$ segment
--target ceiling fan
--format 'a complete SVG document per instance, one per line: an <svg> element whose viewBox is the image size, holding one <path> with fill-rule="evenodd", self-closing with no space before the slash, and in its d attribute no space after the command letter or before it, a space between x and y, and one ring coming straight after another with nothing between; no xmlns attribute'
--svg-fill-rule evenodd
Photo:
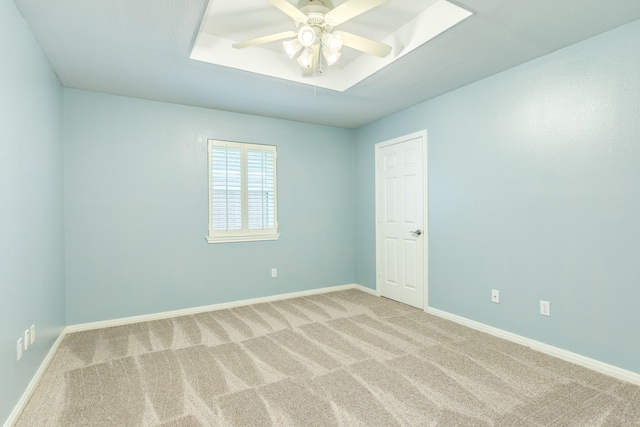
<svg viewBox="0 0 640 427"><path fill-rule="evenodd" d="M255 46L284 39L283 45L286 54L292 59L298 52L302 51L297 58L297 62L303 69L306 75L310 75L315 71L322 73L323 58L328 66L334 65L341 55L341 48L345 46L380 57L385 57L391 52L392 47L382 43L344 31L334 30L337 26L366 12L388 1L389 0L348 0L334 8L329 0L308 0L304 6L298 9L286 0L269 0L272 4L294 20L296 31L287 31L232 44L234 48L239 49Z"/></svg>

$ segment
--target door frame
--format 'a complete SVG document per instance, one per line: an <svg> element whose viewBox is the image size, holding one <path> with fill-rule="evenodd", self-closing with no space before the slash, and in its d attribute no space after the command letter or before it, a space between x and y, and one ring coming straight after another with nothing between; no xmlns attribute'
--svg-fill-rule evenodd
<svg viewBox="0 0 640 427"><path fill-rule="evenodd" d="M375 161L374 165L375 173L375 224L376 258L375 268L376 282L376 291L377 295L381 295L381 245L380 215L381 203L378 196L381 184L379 175L380 157L380 152L382 148L403 142L409 140L419 138L422 146L422 153L423 197L423 248L424 252L423 269L423 310L427 311L428 305L428 239L429 235L428 218L428 156L427 129L375 144Z"/></svg>

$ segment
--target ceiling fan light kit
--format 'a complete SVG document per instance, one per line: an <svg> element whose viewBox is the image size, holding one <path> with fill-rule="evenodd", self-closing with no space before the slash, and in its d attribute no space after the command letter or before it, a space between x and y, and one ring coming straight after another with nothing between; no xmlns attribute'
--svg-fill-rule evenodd
<svg viewBox="0 0 640 427"><path fill-rule="evenodd" d="M322 43L326 49L332 53L336 53L339 52L343 45L341 33L337 32L335 33L327 33L323 35Z"/></svg>
<svg viewBox="0 0 640 427"><path fill-rule="evenodd" d="M303 25L298 31L297 37L300 42L302 46L309 47L313 45L316 41L316 31L311 27L307 25Z"/></svg>
<svg viewBox="0 0 640 427"><path fill-rule="evenodd" d="M293 59L296 54L304 47L304 50L297 59L298 64L304 69L308 69L312 67L314 62L314 51L310 48L315 45L321 45L323 55L328 66L332 66L337 62L341 55L340 51L343 45L342 38L339 32L331 33L332 27L323 24L323 27L316 26L314 27L307 25L301 25L295 38L283 42L284 49L289 58ZM320 22L317 18L315 22Z"/></svg>
<svg viewBox="0 0 640 427"><path fill-rule="evenodd" d="M329 49L323 48L323 55L325 58L327 65L331 66L337 62L341 55L341 53L339 52L331 52Z"/></svg>
<svg viewBox="0 0 640 427"><path fill-rule="evenodd" d="M309 47L306 47L297 60L298 64L303 68L308 69L312 67L314 58L313 50Z"/></svg>
<svg viewBox="0 0 640 427"><path fill-rule="evenodd" d="M288 31L233 44L233 47L239 49L267 43L278 40L289 39L283 41L283 47L287 56L292 59L302 50L297 59L298 64L305 70L316 68L321 71L323 57L328 66L334 65L341 56L341 50L344 45L362 52L382 57L387 56L391 51L391 46L369 39L340 31L333 31L335 27L372 9L389 0L348 0L335 8L330 8L330 0L308 0L305 6L299 9L286 0L268 0L275 6L295 21L296 32Z"/></svg>
<svg viewBox="0 0 640 427"><path fill-rule="evenodd" d="M284 45L285 52L289 58L293 59L296 53L297 53L302 49L302 45L298 38L294 38L294 39L286 41L283 42L283 47Z"/></svg>

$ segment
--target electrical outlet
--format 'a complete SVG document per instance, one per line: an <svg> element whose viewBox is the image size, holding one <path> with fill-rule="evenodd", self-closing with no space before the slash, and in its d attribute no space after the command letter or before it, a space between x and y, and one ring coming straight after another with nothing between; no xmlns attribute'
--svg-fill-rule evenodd
<svg viewBox="0 0 640 427"><path fill-rule="evenodd" d="M30 344L30 331L28 328L24 333L24 350L28 350L28 348Z"/></svg>
<svg viewBox="0 0 640 427"><path fill-rule="evenodd" d="M540 314L546 316L550 316L550 302L541 300L540 303Z"/></svg>
<svg viewBox="0 0 640 427"><path fill-rule="evenodd" d="M491 295L491 299L493 303L500 303L500 301L499 290L492 290Z"/></svg>
<svg viewBox="0 0 640 427"><path fill-rule="evenodd" d="M16 352L17 361L20 361L23 355L23 351L22 346L23 348L23 342L22 338L19 338L17 341L17 349L16 347L17 354Z"/></svg>
<svg viewBox="0 0 640 427"><path fill-rule="evenodd" d="M30 330L30 342L32 345L35 341L36 337L35 327L35 324L32 324Z"/></svg>
<svg viewBox="0 0 640 427"><path fill-rule="evenodd" d="M276 278L277 276L277 268L272 268L271 271L271 276L272 278Z"/></svg>

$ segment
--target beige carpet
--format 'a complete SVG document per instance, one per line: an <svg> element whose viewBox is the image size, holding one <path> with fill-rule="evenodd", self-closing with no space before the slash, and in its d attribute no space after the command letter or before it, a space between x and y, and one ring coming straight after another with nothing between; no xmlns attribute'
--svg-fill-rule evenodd
<svg viewBox="0 0 640 427"><path fill-rule="evenodd" d="M640 388L493 337L394 302L351 290L67 335L16 426L428 426L432 425L453 426L640 426Z"/></svg>

